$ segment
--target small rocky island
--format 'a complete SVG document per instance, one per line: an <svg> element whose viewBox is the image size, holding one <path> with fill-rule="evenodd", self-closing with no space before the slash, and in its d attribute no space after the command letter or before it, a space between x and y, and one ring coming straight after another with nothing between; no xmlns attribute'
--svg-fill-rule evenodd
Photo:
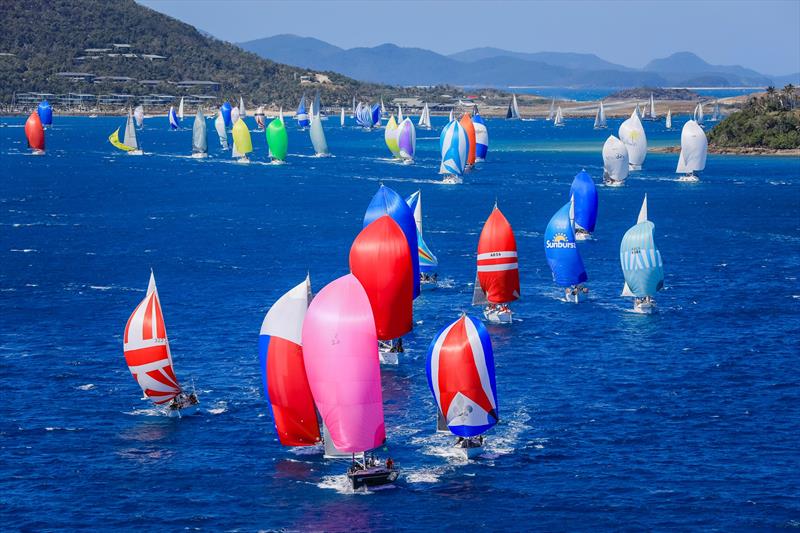
<svg viewBox="0 0 800 533"><path fill-rule="evenodd" d="M699 100L701 96L697 93L687 89L676 89L652 87L641 87L621 90L606 97L608 99L648 99L652 93L655 100Z"/></svg>

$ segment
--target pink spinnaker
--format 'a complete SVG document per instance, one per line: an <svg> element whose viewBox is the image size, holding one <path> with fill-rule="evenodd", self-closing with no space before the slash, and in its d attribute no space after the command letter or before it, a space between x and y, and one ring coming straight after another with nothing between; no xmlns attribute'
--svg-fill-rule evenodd
<svg viewBox="0 0 800 533"><path fill-rule="evenodd" d="M316 295L309 307L303 324L302 341L306 372L314 401L332 438L334 446L341 451L353 453L367 451L382 445L385 440L385 428L382 404L381 380L375 324L369 300L360 282L351 273L331 282Z"/></svg>

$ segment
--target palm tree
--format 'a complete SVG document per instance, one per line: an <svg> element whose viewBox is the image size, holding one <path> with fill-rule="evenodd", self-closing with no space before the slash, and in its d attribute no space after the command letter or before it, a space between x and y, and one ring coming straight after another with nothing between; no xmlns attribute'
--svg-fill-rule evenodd
<svg viewBox="0 0 800 533"><path fill-rule="evenodd" d="M783 92L785 95L789 104L790 109L793 109L795 105L795 88L793 84L789 83L783 88Z"/></svg>

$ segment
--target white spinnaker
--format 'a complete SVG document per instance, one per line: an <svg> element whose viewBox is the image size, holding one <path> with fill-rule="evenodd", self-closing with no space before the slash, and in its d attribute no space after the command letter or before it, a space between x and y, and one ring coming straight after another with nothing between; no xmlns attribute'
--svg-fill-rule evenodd
<svg viewBox="0 0 800 533"><path fill-rule="evenodd" d="M681 173L686 174L698 171L702 171L705 167L707 155L707 149L708 145L705 133L696 121L690 120L684 124L681 134L681 150L676 170L676 173Z"/></svg>
<svg viewBox="0 0 800 533"><path fill-rule="evenodd" d="M602 152L604 167L604 176L613 181L622 182L627 178L629 171L629 162L627 148L621 140L611 134L604 144Z"/></svg>
<svg viewBox="0 0 800 533"><path fill-rule="evenodd" d="M644 129L642 123L638 114L634 111L629 118L622 123L619 128L619 138L625 145L627 149L629 162L630 170L639 170L644 162L647 152L647 141Z"/></svg>

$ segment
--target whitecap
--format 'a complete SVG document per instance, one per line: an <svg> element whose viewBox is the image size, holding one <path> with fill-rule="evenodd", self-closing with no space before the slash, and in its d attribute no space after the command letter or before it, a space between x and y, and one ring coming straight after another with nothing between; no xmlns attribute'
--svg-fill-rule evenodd
<svg viewBox="0 0 800 533"><path fill-rule="evenodd" d="M94 285L90 285L89 288L96 290L104 291L111 290L112 288L112 286L104 286Z"/></svg>
<svg viewBox="0 0 800 533"><path fill-rule="evenodd" d="M215 415L225 413L228 409L226 400L215 403L215 407L208 409L207 412Z"/></svg>
<svg viewBox="0 0 800 533"><path fill-rule="evenodd" d="M76 387L77 390L81 390L85 391L92 390L96 388L94 384L88 383L90 384L81 385Z"/></svg>

